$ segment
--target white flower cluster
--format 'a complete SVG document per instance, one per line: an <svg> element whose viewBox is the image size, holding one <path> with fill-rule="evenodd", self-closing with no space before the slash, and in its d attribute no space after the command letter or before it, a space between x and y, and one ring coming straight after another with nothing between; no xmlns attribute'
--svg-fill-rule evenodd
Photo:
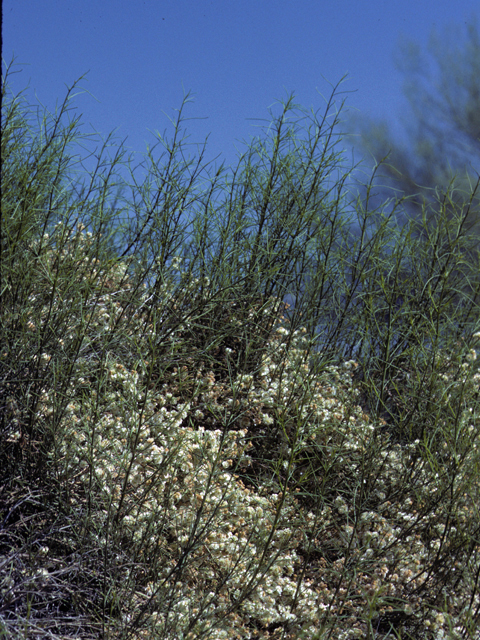
<svg viewBox="0 0 480 640"><path fill-rule="evenodd" d="M220 381L206 363L198 363L197 372L177 367L171 377L149 387L148 348L135 366L108 357L101 370L95 358L78 358L68 406L63 417L63 438L56 448L65 481L92 483L98 499L98 523L112 519L131 541L137 558L159 548L163 561L154 580L137 593L138 602L151 602L143 637L182 638L255 638L251 623L264 630L270 625L293 625L304 638L313 638L322 624L335 619L336 638L362 637L366 603L379 593L386 601L406 602L414 613L423 607L417 593L435 579L428 568L443 545L459 543L463 529L478 517L478 482L472 490L472 474L479 464L479 419L465 408L461 424L470 447L450 453L458 468L453 482L449 483L447 454L441 469L425 456L423 442L403 446L391 444L355 403L358 393L352 386L354 361L312 377L308 363L309 351L304 330L291 335L286 324L273 334L257 372L237 376L230 384ZM468 588L468 567L454 566L457 587L443 594L452 607L445 614L426 617L437 638L452 625L458 624ZM116 324L123 308L106 295L91 312L94 337ZM473 351L464 367L464 380L451 381L452 391L463 384L478 390L480 375ZM256 460L252 435L268 440L274 434L269 460ZM302 486L322 487L315 509L302 504ZM147 345L155 340L159 329L153 321L146 330L138 316L138 333ZM54 391L43 394L38 411L47 418L53 414ZM471 574L478 570L479 547L469 560ZM448 490L455 495L455 503L442 501ZM315 549L318 559L308 565L308 558ZM478 590L472 608L480 606ZM93 386L94 375L102 381Z"/></svg>

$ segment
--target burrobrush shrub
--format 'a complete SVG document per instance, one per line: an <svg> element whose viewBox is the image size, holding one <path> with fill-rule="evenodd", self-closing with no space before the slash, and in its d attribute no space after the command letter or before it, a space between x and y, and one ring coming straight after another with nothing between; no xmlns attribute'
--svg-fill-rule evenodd
<svg viewBox="0 0 480 640"><path fill-rule="evenodd" d="M11 96L5 81L2 160L1 351L0 357L2 506L0 623L4 634L58 638L81 631L85 637L164 638L280 637L284 638L419 637L474 637L479 614L478 366L473 349L478 330L475 270L463 261L463 245L474 255L474 240L467 234L468 210L458 211L458 219L430 231L430 243L412 242L409 227L396 228L389 208L379 214L349 191L335 127L341 114L329 102L323 114L306 112L288 100L231 172L222 168L206 174L202 156L192 159L183 151L182 110L171 138L159 138L163 156L148 151L143 182L132 169L130 182L119 192L121 149L109 164L100 153L96 171L83 182L73 169L78 120L68 120L69 99L54 115L33 122L20 96ZM349 225L347 216L357 215L359 232ZM465 289L456 275L469 279Z"/></svg>

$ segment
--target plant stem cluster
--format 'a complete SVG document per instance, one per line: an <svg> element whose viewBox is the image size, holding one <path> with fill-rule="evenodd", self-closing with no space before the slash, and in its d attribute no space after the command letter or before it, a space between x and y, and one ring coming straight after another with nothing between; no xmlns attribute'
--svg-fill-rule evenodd
<svg viewBox="0 0 480 640"><path fill-rule="evenodd" d="M480 459L478 291L457 279L474 273L462 260L462 246L474 246L466 230L467 209L456 220L444 218L425 246L411 240L410 229L392 229L388 213L372 229L370 208L349 196L335 137L339 114L328 101L325 113L290 119L297 108L290 100L263 137L254 141L231 174L209 169L202 159L186 158L177 120L173 140L161 139L165 151L161 163L148 151L149 173L141 185L133 171L130 200L116 191L119 151L109 165L99 157L97 168L82 185L71 171L77 119L68 121L69 97L57 113L33 125L21 96L11 96L4 82L5 111L2 120L1 336L0 349L0 631L6 637L44 638L285 639L421 638L427 640L476 638L480 617ZM355 232L345 221L352 206L359 222Z"/></svg>

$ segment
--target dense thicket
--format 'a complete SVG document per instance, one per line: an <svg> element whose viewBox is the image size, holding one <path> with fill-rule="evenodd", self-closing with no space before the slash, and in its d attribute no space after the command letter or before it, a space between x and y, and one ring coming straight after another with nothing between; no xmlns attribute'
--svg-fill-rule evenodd
<svg viewBox="0 0 480 640"><path fill-rule="evenodd" d="M478 250L467 231L472 207L450 208L451 193L439 198L434 225L425 219L425 234L415 234L417 221L399 227L395 214L405 205L401 199L378 207L348 190L348 174L337 129L341 113L333 95L322 112L307 112L289 99L231 169L214 167L184 151L181 108L171 138L164 137L146 154L141 181L134 169L126 181L121 147L109 158L110 138L95 154L97 165L88 175L79 176L80 119L72 114L71 89L55 114L40 113L9 90L8 71L2 87L2 200L0 278L0 416L1 586L0 627L4 633L36 637L282 638L385 637L395 631L411 638L438 638L441 631L473 638L479 617L479 458L478 379L475 344L478 337ZM352 218L360 222L360 232L352 233Z"/></svg>

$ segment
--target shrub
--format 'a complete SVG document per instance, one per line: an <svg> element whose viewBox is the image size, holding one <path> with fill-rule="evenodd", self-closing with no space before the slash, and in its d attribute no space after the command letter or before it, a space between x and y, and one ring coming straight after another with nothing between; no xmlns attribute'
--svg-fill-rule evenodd
<svg viewBox="0 0 480 640"><path fill-rule="evenodd" d="M254 141L231 174L221 168L206 176L202 159L188 160L182 149L180 113L172 142L163 138L163 165L148 151L149 172L141 185L132 171L130 202L117 188L121 149L108 166L99 154L97 169L83 185L72 171L78 120L63 122L70 109L70 92L58 113L33 124L21 96L11 96L5 81L2 134L1 343L0 365L1 429L1 584L0 627L5 637L200 638L474 638L480 613L479 435L476 297L464 292L456 279L459 272L475 286L475 270L462 263L462 248L473 241L462 229L469 210L435 231L429 246L412 242L408 229L395 229L387 212L369 233L374 211L353 200L361 229L356 235L346 222L349 200L335 130L339 115L329 102L323 117L300 110L290 99L263 138Z"/></svg>

